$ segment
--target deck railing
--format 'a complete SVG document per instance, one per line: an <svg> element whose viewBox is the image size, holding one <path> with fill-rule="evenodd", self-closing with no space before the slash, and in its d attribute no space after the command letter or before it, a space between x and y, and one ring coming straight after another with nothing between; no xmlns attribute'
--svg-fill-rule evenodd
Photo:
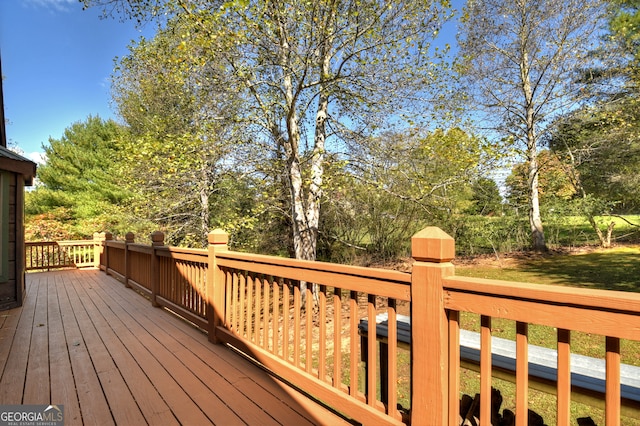
<svg viewBox="0 0 640 426"><path fill-rule="evenodd" d="M94 241L60 241L56 242L25 242L25 270L29 271L74 268L92 267L95 266L95 245Z"/></svg>
<svg viewBox="0 0 640 426"><path fill-rule="evenodd" d="M606 340L606 391L604 402L607 425L619 425L621 412L620 375L620 339L640 340L640 294L517 283L456 277L453 268L454 240L438 228L426 228L412 238L413 265L411 274L394 271L288 259L230 251L227 247L228 236L220 230L210 233L208 250L184 249L164 246L162 233L153 233L153 246L135 245L132 233L123 241L113 241L108 233L102 236L99 266L125 283L147 294L154 305L168 307L208 331L211 342L233 345L285 380L330 406L365 424L408 422L429 425L460 425L460 319L466 312L480 316L480 425L491 425L492 352L491 347L491 320L502 318L515 321L516 334L516 413L527 413L529 399L528 344L528 325L538 324L557 328L557 380L553 384L557 398L557 424L569 424L572 383L570 370L571 332L600 333ZM376 316L385 312L389 318L384 357L388 362L381 372L378 366ZM398 331L395 319L398 314L411 316L411 348L408 354L396 344ZM400 396L398 384L403 378L410 381L409 410L400 410L397 406ZM359 334L358 323L367 318L368 332ZM527 416L516 416L516 425L527 425ZM378 388L383 376L385 389Z"/></svg>
<svg viewBox="0 0 640 426"><path fill-rule="evenodd" d="M613 291L593 290L448 276L441 279L444 295L444 307L447 313L450 342L448 350L450 381L449 396L450 412L457 412L459 395L454 378L459 376L460 364L459 333L461 312L469 312L480 315L481 330L480 381L481 395L491 395L491 328L493 319L502 318L515 321L516 341L516 412L527 412L529 399L528 342L528 328L533 324L556 328L557 358L555 393L557 397L557 425L573 424L570 419L572 394L571 369L571 336L575 331L604 336L605 341L606 383L604 407L606 425L619 425L621 417L621 339L640 341L640 295ZM480 424L490 424L491 398L481 398ZM628 411L636 418L640 413L640 405L635 401L628 404L633 408Z"/></svg>

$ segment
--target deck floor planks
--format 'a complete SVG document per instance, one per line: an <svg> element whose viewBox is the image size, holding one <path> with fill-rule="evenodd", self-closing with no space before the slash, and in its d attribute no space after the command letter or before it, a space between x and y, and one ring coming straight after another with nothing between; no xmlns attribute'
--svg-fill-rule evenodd
<svg viewBox="0 0 640 426"><path fill-rule="evenodd" d="M73 373L79 403L82 415L81 419L84 424L115 424L105 397L98 377L83 333L87 333L86 338L89 342L96 331L87 329L88 325L82 314L83 309L74 293L73 289L67 288L67 284L64 280L58 295L68 351ZM58 400L52 403L61 404Z"/></svg>
<svg viewBox="0 0 640 426"><path fill-rule="evenodd" d="M201 409L180 386L155 357L156 356L144 346L143 341L147 336L134 335L109 307L100 302L95 295L90 296L85 292L82 299L87 306L92 305L95 297L96 306L95 319L101 314L123 344L134 358L166 402L177 419L183 424L192 424L197 425L211 423ZM82 295L82 288L77 288L78 293ZM92 294L96 290L91 288ZM133 292L132 296L137 297Z"/></svg>
<svg viewBox="0 0 640 426"><path fill-rule="evenodd" d="M111 357L114 364L126 382L132 395L132 399L136 402L147 422L153 425L174 425L178 424L170 409L149 379L140 368L134 358L118 338L115 333L101 315L93 315L90 319L87 311L92 315L96 311L89 306L84 308L85 312L83 317L95 327L104 344L103 353ZM67 286L72 287L72 283L68 281Z"/></svg>
<svg viewBox="0 0 640 426"><path fill-rule="evenodd" d="M237 415L242 417L242 423L266 425L280 423L274 419L257 404L247 404L247 396L241 392L218 372L220 359L216 357L212 359L211 351L202 351L199 357L193 349L200 346L203 340L210 350L212 346L201 332L197 332L199 340L171 326L177 321L169 315L165 316L167 321L162 321L162 317L154 322L146 315L138 315L139 324L177 359L207 386L209 390L224 399L224 403ZM143 298L125 298L118 292L104 293L103 297L111 297L113 303L109 302L110 306L117 304L129 315L133 315L132 312L152 312L157 309L150 306L148 301ZM288 420L295 420L297 424L304 424L304 419L298 416L283 420L288 424ZM212 368L205 360L215 361L216 369ZM161 333L153 332L159 327L168 332ZM229 370L224 368L226 376ZM225 425L228 420L222 419ZM244 367L252 367L246 363ZM271 402L282 402L276 400ZM216 420L220 419L216 415Z"/></svg>
<svg viewBox="0 0 640 426"><path fill-rule="evenodd" d="M2 325L0 327L0 375L1 375L7 362L12 345L13 340L20 318L22 308L15 308L2 312L0 315Z"/></svg>
<svg viewBox="0 0 640 426"><path fill-rule="evenodd" d="M27 401L65 405L65 424L151 424L250 424L347 424L344 420L283 384L224 345L212 345L203 332L161 309L153 308L147 299L124 287L121 283L97 270L39 272L27 275L27 296L24 307L0 313L0 324L0 404L20 404ZM46 397L38 393L43 385ZM46 369L47 377L37 380Z"/></svg>
<svg viewBox="0 0 640 426"><path fill-rule="evenodd" d="M151 366L149 360L153 356L140 343L137 336L132 335L114 314L109 307L105 307L95 295L83 294L81 299L85 304L93 322L107 343L108 351L120 368L133 390L134 398L138 399L149 424L169 424L173 423L178 424L171 407L177 407L179 416L181 410L201 411L190 401L186 401L183 397L177 396L175 392L182 393L172 382L167 374L162 374L162 368L156 362ZM96 289L80 288L86 284L76 284L76 291L82 294L90 290L92 294ZM187 413L181 420L193 418L200 421L208 421L202 417L192 416ZM169 391L165 396L163 390ZM181 403L187 406L181 408Z"/></svg>
<svg viewBox="0 0 640 426"><path fill-rule="evenodd" d="M48 311L47 307L48 297L48 286L45 278L44 285L38 286L37 298L36 303L38 307L35 311L33 322L33 329L31 335L31 341L27 366L23 402L23 404L50 404L49 358L48 319Z"/></svg>
<svg viewBox="0 0 640 426"><path fill-rule="evenodd" d="M0 404L5 405L13 405L22 404L28 357L31 339L31 333L33 329L33 319L35 314L36 304L36 297L38 286L37 284L27 289L27 296L21 309L17 326L14 334L11 339L7 339L11 348L6 361L0 382Z"/></svg>
<svg viewBox="0 0 640 426"><path fill-rule="evenodd" d="M219 398L212 398L212 393L215 397L215 389L206 386L201 377L206 371L192 372L189 362L176 356L163 342L171 342L172 338L155 323L140 313L136 306L123 306L111 297L114 292L107 293L102 291L100 295L113 312L118 321L129 330L131 334L135 335L146 348L176 381L211 420L225 425L244 424L246 423ZM147 320L147 329L141 324Z"/></svg>
<svg viewBox="0 0 640 426"><path fill-rule="evenodd" d="M186 350L193 353L197 358L209 360L208 365L216 365L216 370L224 372L224 380L234 389L246 396L250 396L252 401L259 407L272 407L278 411L278 420L286 424L315 424L328 422L332 424L348 424L341 417L337 416L261 370L237 354L230 356L226 353L222 356L218 355L218 349L227 352L231 351L223 346L211 345L203 333L183 321L175 321L168 315L157 318L162 322L162 328L168 331L169 336L175 336L183 334L190 339ZM124 300L128 303L135 304L137 309L146 311L151 313L159 308L153 308L148 301L141 297L132 298L124 296ZM109 292L115 297L119 292ZM242 413L246 412L246 407L241 407ZM215 357L213 361L209 359L211 355ZM257 373L249 370L251 368L257 370ZM110 277L102 276L107 281ZM292 404L292 398L296 403Z"/></svg>
<svg viewBox="0 0 640 426"><path fill-rule="evenodd" d="M64 330L58 292L63 290L55 276L51 276L48 282L48 301L47 305L49 324L49 349L50 371L50 380L51 394L49 403L54 404L58 401L65 401L64 406L65 417L67 424L79 424L82 420L79 403L76 391L66 338Z"/></svg>
<svg viewBox="0 0 640 426"><path fill-rule="evenodd" d="M74 303L74 313L84 337L84 342L90 355L98 378L115 423L120 424L146 424L145 418L130 391L103 340L102 334L94 322L89 307L77 293L77 289L70 280L65 280L62 284L67 291L72 294L70 299L77 300L83 303ZM69 342L74 346L78 342Z"/></svg>
<svg viewBox="0 0 640 426"><path fill-rule="evenodd" d="M175 425L179 424L173 415L170 408L138 364L135 359L118 337L116 333L98 311L92 306L85 307L91 315L91 320L87 314L87 320L92 322L105 345L104 353L109 354L125 380L132 394L132 398L136 401L148 423L154 425ZM74 284L68 283L69 287Z"/></svg>

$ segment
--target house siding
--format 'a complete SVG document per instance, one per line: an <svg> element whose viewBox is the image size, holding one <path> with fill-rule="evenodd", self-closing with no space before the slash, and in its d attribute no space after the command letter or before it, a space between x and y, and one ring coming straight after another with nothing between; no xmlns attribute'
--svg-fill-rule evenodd
<svg viewBox="0 0 640 426"><path fill-rule="evenodd" d="M22 196L20 195L24 188L23 180L17 175L13 173L6 173L5 176L9 178L9 190L7 195L9 200L8 219L8 239L7 252L8 258L7 281L0 283L0 310L13 308L22 304L22 296L24 293L24 277L22 264L20 255L18 250L24 251L24 246L18 239L18 231L22 230L23 223L22 216L22 207L19 205L22 200Z"/></svg>

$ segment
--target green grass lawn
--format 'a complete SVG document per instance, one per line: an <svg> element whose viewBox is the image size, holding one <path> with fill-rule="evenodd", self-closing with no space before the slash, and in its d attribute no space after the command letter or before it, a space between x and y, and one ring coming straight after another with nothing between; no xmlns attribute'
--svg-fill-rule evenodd
<svg viewBox="0 0 640 426"><path fill-rule="evenodd" d="M640 246L631 246L608 249L600 249L580 254L571 254L536 256L528 258L495 260L489 263L485 262L456 266L456 274L463 276L545 284L612 290L640 292Z"/></svg>

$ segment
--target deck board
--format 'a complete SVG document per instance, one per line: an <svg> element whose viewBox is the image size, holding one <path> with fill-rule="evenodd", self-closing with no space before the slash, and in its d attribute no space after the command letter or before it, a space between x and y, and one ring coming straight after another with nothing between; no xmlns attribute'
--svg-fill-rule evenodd
<svg viewBox="0 0 640 426"><path fill-rule="evenodd" d="M114 311L117 318L124 322L131 333L137 337L148 351L155 356L159 364L163 366L180 387L189 390L196 404L202 408L206 416L227 425L246 424L219 396L221 395L231 401L233 400L228 392L233 392L232 388L227 388L224 393L219 391L222 380L214 380L215 371L205 364L189 350L180 345L173 337L166 333L152 334L159 324L152 323L147 317L142 317L139 323L126 320L133 318L133 312L145 308L144 306L136 306L132 304L120 305L126 301L110 299L110 306ZM260 424L268 424L269 417L265 416L259 417L254 416L253 419L244 418L254 425L254 421L260 421ZM103 292L100 297L104 298L111 297ZM215 392L216 398L212 398L211 391ZM246 415L251 415L255 412L251 410ZM239 412L244 407L237 407ZM264 413L261 409L259 413Z"/></svg>
<svg viewBox="0 0 640 426"><path fill-rule="evenodd" d="M98 270L90 269L27 274L27 296L23 307L0 312L0 404L64 404L66 424L172 425L241 424L279 425L347 424L343 419L285 385L225 346L211 344L203 332L162 309L152 307L148 300Z"/></svg>
<svg viewBox="0 0 640 426"><path fill-rule="evenodd" d="M28 294L23 307L18 309L14 309L10 311L17 317L17 324L15 329L13 339L9 334L3 343L9 345L10 349L8 353L2 376L0 380L0 400L2 404L21 404L23 395L27 364L28 359L36 304L37 286L27 289Z"/></svg>
<svg viewBox="0 0 640 426"><path fill-rule="evenodd" d="M246 410L245 399L250 396L255 404L261 407L283 407L282 416L279 420L287 424L294 424L298 425L311 424L308 420L294 411L285 409L284 402L277 398L262 387L257 385L256 380L264 386L275 382L269 377L261 375L246 381L247 375L241 371L246 367L246 361L237 357L231 357L232 362L216 355L215 366L221 366L225 376L208 365L203 360L211 356L210 343L202 341L200 332L182 321L176 322L170 315L160 319L158 323L152 322L147 315L151 314L155 310L143 299L122 299L120 295L110 293L107 297L118 298L109 305L121 304L126 309L145 313L139 324L147 330L152 330L160 326L163 330L170 331L156 336L161 345L169 350L178 358L211 389L219 396L223 397L230 409L237 413L243 413L242 420L249 424L267 425L280 423L263 410Z"/></svg>
<svg viewBox="0 0 640 426"><path fill-rule="evenodd" d="M29 350L24 392L23 401L24 404L37 404L41 400L50 400L50 385L48 380L42 380L42 377L49 377L49 350L48 327L48 285L43 285L38 288L36 303L38 307L35 311L33 319L33 326L30 345L35 350Z"/></svg>
<svg viewBox="0 0 640 426"><path fill-rule="evenodd" d="M60 301L61 289L53 276L48 283L49 291L48 310L49 342L51 401L66 401L65 406L65 413L70 422L78 422L81 417L78 399L73 378L73 373L65 333L63 321L63 315Z"/></svg>

